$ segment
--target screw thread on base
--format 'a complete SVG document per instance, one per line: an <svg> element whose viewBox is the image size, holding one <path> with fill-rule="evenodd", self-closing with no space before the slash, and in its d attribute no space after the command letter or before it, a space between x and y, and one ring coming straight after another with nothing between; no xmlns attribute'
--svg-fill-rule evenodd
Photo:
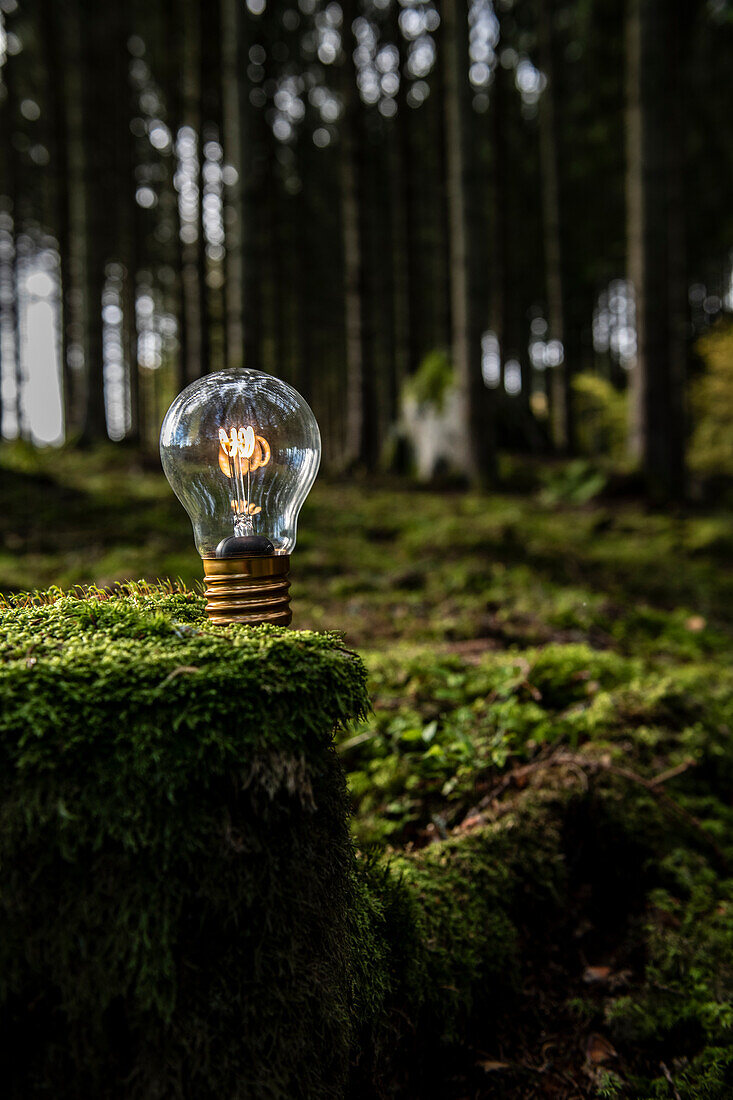
<svg viewBox="0 0 733 1100"><path fill-rule="evenodd" d="M206 612L212 622L223 624L236 622L254 625L265 622L281 625L289 625L292 618L289 594L289 555L262 555L254 557L204 558L204 593L207 599Z"/></svg>

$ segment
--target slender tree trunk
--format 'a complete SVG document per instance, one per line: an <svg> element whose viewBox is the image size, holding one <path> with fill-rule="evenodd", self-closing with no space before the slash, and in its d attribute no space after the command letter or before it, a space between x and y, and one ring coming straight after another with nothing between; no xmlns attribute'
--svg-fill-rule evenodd
<svg viewBox="0 0 733 1100"><path fill-rule="evenodd" d="M286 370L287 364L285 325L286 305L285 298L287 293L285 263L284 222L283 197L274 156L270 160L268 172L269 188L266 219L268 227L267 237L270 246L267 251L268 255L270 312L269 316L270 337L267 343L272 358L270 366L271 372L277 375Z"/></svg>
<svg viewBox="0 0 733 1100"><path fill-rule="evenodd" d="M216 341L214 292L209 285L210 264L208 259L204 201L206 186L204 171L206 164L205 147L208 140L220 136L220 83L218 77L221 68L219 50L221 35L218 19L220 11L219 4L208 5L204 0L198 0L199 73L198 104L199 207L198 266L199 307L201 322L201 348L200 371L202 375L210 372L213 368Z"/></svg>
<svg viewBox="0 0 733 1100"><path fill-rule="evenodd" d="M393 193L391 205L395 263L395 337L397 376L394 381L394 390L397 401L405 378L415 374L420 364L420 345L418 332L420 279L418 265L418 234L416 224L416 192L414 171L415 151L413 144L411 109L407 101L408 72L406 42L395 19L392 30L398 44L400 64L400 82L397 98L397 115L392 129L393 181Z"/></svg>
<svg viewBox="0 0 733 1100"><path fill-rule="evenodd" d="M17 436L22 439L28 437L28 426L26 420L26 412L23 401L25 384L22 359L22 331L21 320L22 300L20 276L19 236L20 214L20 206L18 190L14 190L13 199L13 238L12 271L11 320L13 336L16 401Z"/></svg>
<svg viewBox="0 0 733 1100"><path fill-rule="evenodd" d="M243 337L242 318L242 239L241 234L243 170L241 148L240 104L238 86L239 81L243 82L248 60L241 50L243 33L242 22L244 16L242 0L221 0L221 35L223 127L222 140L225 164L232 166L236 173L236 180L225 188L224 200L226 247L224 292L225 296L226 366L231 367L241 366Z"/></svg>
<svg viewBox="0 0 733 1100"><path fill-rule="evenodd" d="M107 64L107 24L99 8L92 0L82 0L80 8L84 143L85 156L84 169L85 222L86 236L85 261L85 373L86 377L85 414L82 436L84 444L108 439L105 406L102 302L105 280L105 268L110 228L109 220L115 205L107 191L108 167L111 159L109 127L110 123Z"/></svg>
<svg viewBox="0 0 733 1100"><path fill-rule="evenodd" d="M144 429L138 356L138 341L136 289L137 274L143 249L142 212L135 198L136 142L129 125L130 118L135 116L136 104L129 78L129 57L127 45L133 30L132 13L126 8L119 12L118 43L116 54L116 123L119 135L118 162L118 178L125 182L117 202L120 254L123 260L120 287L120 299L122 311L122 324L121 335L127 382L126 441L135 446L144 445L146 438Z"/></svg>
<svg viewBox="0 0 733 1100"><path fill-rule="evenodd" d="M357 88L353 52L356 47L352 29L357 13L356 0L348 0L343 4L346 60L343 71L343 93L344 111L342 120L340 169L346 346L346 464L371 465L377 458L374 380L372 366L366 355L365 267L363 233L363 198L364 174L360 156L366 152L360 123L362 108Z"/></svg>
<svg viewBox="0 0 733 1100"><path fill-rule="evenodd" d="M346 461L348 465L358 460L363 452L363 378L366 367L363 354L362 248L361 241L354 140L350 132L351 121L345 117L342 132L341 167L341 194L344 276L345 331L346 339Z"/></svg>
<svg viewBox="0 0 733 1100"><path fill-rule="evenodd" d="M545 0L539 5L538 26L541 65L548 83L541 98L539 124L544 253L548 318L548 340L558 340L565 349L566 339L565 309L563 277L561 205L559 170L559 132L557 115L560 101L557 89L557 69L555 63L554 22L555 0ZM560 452L573 450L572 423L571 364L566 360L550 369L551 407L551 426L553 443Z"/></svg>
<svg viewBox="0 0 733 1100"><path fill-rule="evenodd" d="M295 279L295 319L296 353L295 386L312 405L315 395L314 361L315 333L314 284L316 284L317 259L315 251L315 236L312 229L308 198L308 184L312 176L315 158L320 156L310 143L304 143L300 153L300 169L303 185L293 197L293 244Z"/></svg>
<svg viewBox="0 0 733 1100"><path fill-rule="evenodd" d="M262 370L263 342L262 319L262 265L260 222L262 214L262 179L264 170L267 136L262 110L253 105L250 99L252 84L246 76L248 54L251 43L251 18L242 4L239 16L239 105L240 151L242 168L241 185L240 231L242 275L241 290L243 337L243 363L246 368Z"/></svg>
<svg viewBox="0 0 733 1100"><path fill-rule="evenodd" d="M125 207L125 268L121 290L123 318L123 336L126 352L129 410L129 425L127 437L131 443L145 447L147 437L145 421L147 410L144 406L140 375L138 349L139 337L137 321L137 276L142 250L141 212L134 195L134 141L128 141L128 190L122 201Z"/></svg>
<svg viewBox="0 0 733 1100"><path fill-rule="evenodd" d="M437 330L440 334L439 346L452 346L453 323L452 310L452 285L450 252L451 232L450 206L447 186L448 182L447 150L448 146L446 100L445 64L441 62L448 48L445 22L442 18L434 36L438 55L438 63L433 74L434 93L429 98L434 98L435 118L435 150L438 202L437 218L439 231L438 269L440 278L439 285L439 314ZM431 110L430 102L422 110Z"/></svg>
<svg viewBox="0 0 733 1100"><path fill-rule="evenodd" d="M309 244L309 227L303 190L296 198L296 208L298 219L295 227L296 239L296 253L298 260L296 297L298 344L299 351L296 378L297 388L310 403L313 399L314 389L313 364L313 337L312 304L310 279L312 275L312 253Z"/></svg>
<svg viewBox="0 0 733 1100"><path fill-rule="evenodd" d="M641 462L643 449L642 426L642 375L638 352L641 339L640 324L640 296L644 273L643 241L642 128L641 97L641 8L644 0L627 0L626 31L626 169L627 272L635 298L637 339L637 362L629 376L629 451L635 461Z"/></svg>
<svg viewBox="0 0 733 1100"><path fill-rule="evenodd" d="M201 148L199 88L199 2L204 0L185 0L180 4L170 4L169 17L173 24L172 40L175 44L174 55L179 59L180 71L179 81L180 95L176 95L176 134L185 126L192 131L196 145L194 156L187 158L186 170L192 176L197 192L196 221L181 222L181 320L185 327L182 349L186 348L183 366L186 383L196 380L202 374L202 332L203 320L201 311L202 297L200 287L200 257L199 246L201 231L198 215L200 208L202 182L199 169Z"/></svg>
<svg viewBox="0 0 733 1100"><path fill-rule="evenodd" d="M14 129L18 115L18 104L15 85L15 66L17 62L6 62L4 74L5 90L5 100L1 109L7 122L6 169L7 190L12 206L11 244L12 250L7 269L8 293L4 318L12 334L13 350L13 369L15 392L16 432L19 439L26 435L25 413L23 405L23 380L21 346L19 263L19 229L22 221L21 208L21 189L18 160L14 140Z"/></svg>
<svg viewBox="0 0 733 1100"><path fill-rule="evenodd" d="M189 379L191 324L188 312L187 266L190 246L182 240L182 222L180 216L180 199L175 190L175 176L180 167L176 147L178 133L183 123L183 113L181 87L181 65L183 60L184 36L181 27L180 10L176 0L164 0L163 23L170 45L170 50L165 68L171 133L174 148L170 163L170 177L169 184L176 198L175 236L174 245L176 279L175 284L175 309L177 317L177 335L178 351L174 363L174 375L175 387L179 391L185 387ZM147 386L145 403L154 408L152 378Z"/></svg>
<svg viewBox="0 0 733 1100"><path fill-rule="evenodd" d="M445 85L447 192L450 223L450 252L453 360L457 375L462 420L465 426L465 454L457 457L471 481L480 484L492 478L495 472L495 430L490 392L484 385L481 372L480 345L482 314L477 288L475 251L478 244L471 190L471 166L469 162L472 147L470 91L468 80L468 15L465 0L444 0L442 11L444 27L443 68Z"/></svg>
<svg viewBox="0 0 733 1100"><path fill-rule="evenodd" d="M203 199L205 159L203 149L205 141L203 131L199 130L198 146L199 202L198 229L196 247L196 287L198 295L199 341L198 374L203 375L210 372L211 366L211 335L210 294L207 280L208 275L207 245L204 224L204 212Z"/></svg>
<svg viewBox="0 0 733 1100"><path fill-rule="evenodd" d="M654 499L669 499L684 494L684 395L686 300L681 160L682 139L680 90L675 84L681 67L681 0L629 0L627 54L628 105L627 128L628 149L627 190L628 226L628 270L636 295L637 361L632 380L631 447L642 464L648 491Z"/></svg>
<svg viewBox="0 0 733 1100"><path fill-rule="evenodd" d="M404 178L406 166L403 160L399 129L403 123L397 118L395 126L390 128L387 153L388 159L387 164L391 185L386 206L386 217L389 230L389 248L392 263L389 267L389 278L384 282L389 291L389 301L385 301L386 311L390 324L389 342L390 358L386 389L388 414L386 428L390 428L399 414L400 393L404 380L410 372L410 344L412 324L410 314L410 299L407 266L408 241L405 220L406 212L404 202ZM377 271L378 286L382 282ZM398 112L407 108L398 107Z"/></svg>
<svg viewBox="0 0 733 1100"><path fill-rule="evenodd" d="M394 370L390 388L394 410L398 414L403 383L406 377L415 373L419 365L416 291L418 287L415 221L415 194L413 168L414 157L411 110L407 102L407 55L405 38L395 17L391 22L390 29L400 52L400 87L397 92L397 114L390 130L389 148L391 189L390 216L394 262Z"/></svg>
<svg viewBox="0 0 733 1100"><path fill-rule="evenodd" d="M490 104L492 147L492 158L490 174L491 208L490 220L491 232L491 256L489 268L489 308L490 328L498 341L499 363L499 375L496 383L500 403L504 398L504 375L503 368L506 356L506 344L510 329L508 314L510 293L509 286L510 244L509 240L510 204L508 149L506 130L506 75L501 65L497 65L494 73Z"/></svg>
<svg viewBox="0 0 733 1100"><path fill-rule="evenodd" d="M80 435L84 426L87 352L85 329L86 308L85 293L85 275L87 259L86 158L84 135L83 74L81 51L81 16L79 0L72 0L65 8L63 23L64 36L62 42L66 65L68 160L68 197L70 232L68 245L69 261L69 314L67 320L67 332L71 361L67 361L70 389L65 395L65 437Z"/></svg>
<svg viewBox="0 0 733 1100"><path fill-rule="evenodd" d="M79 295L75 293L72 253L72 217L70 191L70 142L69 133L70 93L68 75L66 20L58 20L58 5L51 0L42 0L39 20L50 94L49 99L51 156L54 169L52 176L53 213L56 237L58 242L60 287L58 316L59 324L65 436L72 430L74 419L76 377L71 367L70 356L74 323L78 324L75 302Z"/></svg>
<svg viewBox="0 0 733 1100"><path fill-rule="evenodd" d="M377 461L396 417L399 383L403 370L403 350L397 284L402 275L403 253L397 243L399 236L398 218L399 196L394 192L400 177L400 168L395 139L395 126L393 122L385 132L382 156L365 157L368 185L363 211L362 237L366 246L368 301L370 305L367 330L368 358L373 366L375 418L372 429L376 433L375 452ZM385 171L390 184L385 185Z"/></svg>

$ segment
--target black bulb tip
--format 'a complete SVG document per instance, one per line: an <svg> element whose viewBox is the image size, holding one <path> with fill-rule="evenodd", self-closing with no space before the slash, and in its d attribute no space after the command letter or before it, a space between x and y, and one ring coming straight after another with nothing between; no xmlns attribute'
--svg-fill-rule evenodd
<svg viewBox="0 0 733 1100"><path fill-rule="evenodd" d="M218 544L215 554L216 558L241 557L263 555L273 555L274 547L270 540L260 535L251 535L249 536L230 536L224 539Z"/></svg>

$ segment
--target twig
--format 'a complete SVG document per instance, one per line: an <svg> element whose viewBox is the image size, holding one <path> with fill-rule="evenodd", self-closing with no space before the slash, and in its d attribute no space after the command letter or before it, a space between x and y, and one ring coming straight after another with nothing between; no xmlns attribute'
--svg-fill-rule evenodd
<svg viewBox="0 0 733 1100"><path fill-rule="evenodd" d="M347 740L342 742L336 746L336 751L340 754L365 742L371 739L375 736L375 731L371 730L367 730L360 733Z"/></svg>
<svg viewBox="0 0 733 1100"><path fill-rule="evenodd" d="M680 764L661 773L651 780L652 784L656 785L660 785L696 766L696 762L689 758Z"/></svg>
<svg viewBox="0 0 733 1100"><path fill-rule="evenodd" d="M194 666L178 666L170 672L167 675L161 682L158 689L159 690L178 676L198 673L201 668Z"/></svg>
<svg viewBox="0 0 733 1100"><path fill-rule="evenodd" d="M660 1067L665 1077L671 1088L675 1100L682 1100L681 1095L676 1086L670 1071L664 1062L660 1062Z"/></svg>
<svg viewBox="0 0 733 1100"><path fill-rule="evenodd" d="M519 783L534 772L550 765L553 759L559 750L556 746L548 752L543 749L537 759L528 764L514 768L471 809L463 817L475 815L486 809L502 794L513 785Z"/></svg>

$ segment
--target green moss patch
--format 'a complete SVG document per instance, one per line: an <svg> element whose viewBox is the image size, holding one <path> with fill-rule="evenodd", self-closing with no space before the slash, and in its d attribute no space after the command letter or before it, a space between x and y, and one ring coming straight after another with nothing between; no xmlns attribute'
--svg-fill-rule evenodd
<svg viewBox="0 0 733 1100"><path fill-rule="evenodd" d="M185 591L166 591L142 586L111 598L92 592L80 599L57 592L15 601L0 613L0 992L5 1040L0 1065L5 1095L104 1096L340 1096L348 1062L350 1032L352 864L343 773L330 745L334 728L363 712L367 704L362 663L334 637L269 628L214 628L202 619L202 598Z"/></svg>

